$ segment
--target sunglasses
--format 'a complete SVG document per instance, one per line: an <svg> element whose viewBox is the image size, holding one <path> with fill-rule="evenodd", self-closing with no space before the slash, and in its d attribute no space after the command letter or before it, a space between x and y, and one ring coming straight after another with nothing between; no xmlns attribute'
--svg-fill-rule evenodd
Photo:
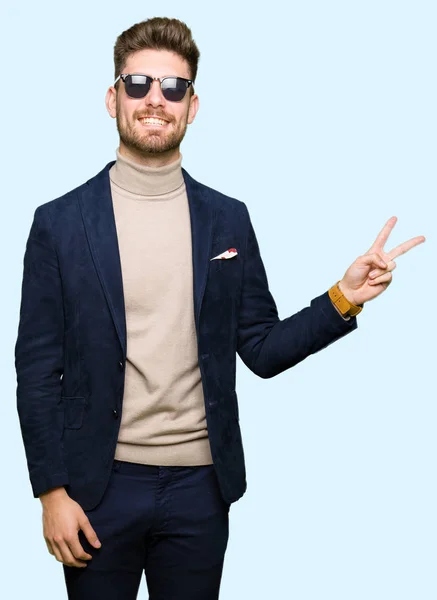
<svg viewBox="0 0 437 600"><path fill-rule="evenodd" d="M166 100L173 102L179 102L184 98L187 90L194 81L180 77L170 76L161 78L140 74L120 74L114 82L114 86L120 78L124 82L127 95L132 98L144 98L150 90L152 82L156 80L160 82L162 94Z"/></svg>

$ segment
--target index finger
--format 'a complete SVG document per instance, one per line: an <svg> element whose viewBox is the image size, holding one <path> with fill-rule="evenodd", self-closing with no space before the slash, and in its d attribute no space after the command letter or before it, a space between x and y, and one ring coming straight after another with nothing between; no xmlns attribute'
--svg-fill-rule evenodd
<svg viewBox="0 0 437 600"><path fill-rule="evenodd" d="M85 561L93 558L93 556L87 552L85 550L81 544L78 535L74 539L69 541L68 545L74 558L78 560L78 561L83 560Z"/></svg>
<svg viewBox="0 0 437 600"><path fill-rule="evenodd" d="M377 249L382 249L384 246L389 236L397 221L397 216L392 216L386 223L378 235L375 241L369 250L368 253L374 252L376 248Z"/></svg>

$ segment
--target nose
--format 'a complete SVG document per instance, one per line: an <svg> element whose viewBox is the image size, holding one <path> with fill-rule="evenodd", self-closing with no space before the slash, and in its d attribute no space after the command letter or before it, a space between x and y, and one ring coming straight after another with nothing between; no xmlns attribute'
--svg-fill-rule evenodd
<svg viewBox="0 0 437 600"><path fill-rule="evenodd" d="M154 80L151 84L150 88L145 98L146 103L154 106L165 105L165 99L162 93L160 82L159 80Z"/></svg>

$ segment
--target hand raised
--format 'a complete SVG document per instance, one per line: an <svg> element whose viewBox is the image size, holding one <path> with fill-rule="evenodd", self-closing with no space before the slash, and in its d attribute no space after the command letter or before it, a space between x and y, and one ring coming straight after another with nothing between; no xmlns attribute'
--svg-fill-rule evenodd
<svg viewBox="0 0 437 600"><path fill-rule="evenodd" d="M384 251L384 246L397 221L397 217L393 216L385 224L367 253L357 258L347 270L339 284L340 289L348 300L354 304L361 304L373 299L383 292L392 281L392 271L397 267L394 259L407 252L412 248L425 241L425 236L417 236L399 245L388 252Z"/></svg>

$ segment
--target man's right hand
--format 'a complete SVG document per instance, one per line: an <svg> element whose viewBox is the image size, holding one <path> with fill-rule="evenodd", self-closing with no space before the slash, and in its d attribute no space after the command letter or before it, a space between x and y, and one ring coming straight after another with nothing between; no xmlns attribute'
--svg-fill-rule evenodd
<svg viewBox="0 0 437 600"><path fill-rule="evenodd" d="M64 487L56 487L38 496L43 506L43 533L49 552L60 562L67 566L86 567L87 563L82 561L89 560L93 557L84 550L79 540L78 531L82 530L90 544L98 549L102 546L88 518L79 504L69 497Z"/></svg>

